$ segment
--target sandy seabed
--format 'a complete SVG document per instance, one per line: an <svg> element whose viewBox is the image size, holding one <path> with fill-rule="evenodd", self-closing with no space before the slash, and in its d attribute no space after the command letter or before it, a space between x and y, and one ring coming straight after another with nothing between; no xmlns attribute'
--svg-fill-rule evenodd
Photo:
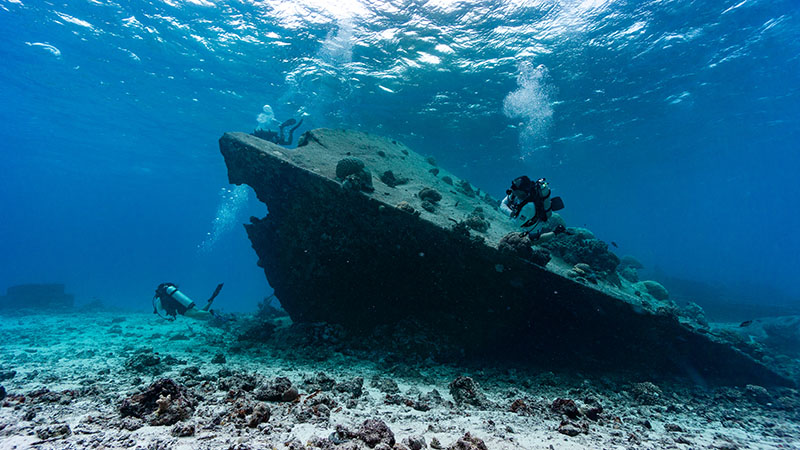
<svg viewBox="0 0 800 450"><path fill-rule="evenodd" d="M182 318L170 323L151 314L112 312L33 314L19 312L0 316L0 449L308 449L423 449L746 449L800 449L800 392L786 388L700 386L614 375L591 375L525 369L439 365L428 359L409 367L401 357L384 354L352 354L308 345L288 346L279 331L264 343L243 342L236 332L236 324L220 328Z"/></svg>

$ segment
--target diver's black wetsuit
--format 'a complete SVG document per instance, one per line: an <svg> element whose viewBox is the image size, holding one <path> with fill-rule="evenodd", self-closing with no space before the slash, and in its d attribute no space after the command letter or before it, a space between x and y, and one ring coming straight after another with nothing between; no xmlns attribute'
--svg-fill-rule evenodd
<svg viewBox="0 0 800 450"><path fill-rule="evenodd" d="M303 119L302 117L298 123L293 127L289 131L288 139L284 139L284 130L286 127L295 123L294 119L290 119L281 124L279 128L279 140L278 144L283 145L290 145L293 140L293 135L294 131L302 125Z"/></svg>
<svg viewBox="0 0 800 450"><path fill-rule="evenodd" d="M274 143L280 145L291 145L293 138L293 134L296 129L300 127L303 122L303 118L302 117L298 123L294 119L290 119L282 123L279 127L279 133L271 130L256 129L252 134L257 137ZM288 139L285 135L285 128L296 123L297 124L289 130Z"/></svg>
<svg viewBox="0 0 800 450"><path fill-rule="evenodd" d="M184 315L189 308L186 307L168 295L160 298L162 307L168 315L174 318L178 314Z"/></svg>
<svg viewBox="0 0 800 450"><path fill-rule="evenodd" d="M168 316L175 319L178 314L184 315L190 308L194 307L194 303L187 307L179 302L166 292L169 286L178 287L171 283L161 283L156 290L155 296L159 301L161 307Z"/></svg>

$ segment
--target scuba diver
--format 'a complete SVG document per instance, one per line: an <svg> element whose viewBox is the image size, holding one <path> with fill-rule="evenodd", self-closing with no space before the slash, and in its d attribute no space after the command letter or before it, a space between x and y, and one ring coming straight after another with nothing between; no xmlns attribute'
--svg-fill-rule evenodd
<svg viewBox="0 0 800 450"><path fill-rule="evenodd" d="M563 224L557 225L553 231L545 232L548 219L552 216L552 212L564 209L564 203L560 197L552 197L548 183L543 177L534 182L528 177L523 175L514 179L511 186L506 192L507 196L501 202L500 209L508 214L518 226L524 229L523 233L533 241L546 242L558 234L567 232Z"/></svg>
<svg viewBox="0 0 800 450"><path fill-rule="evenodd" d="M157 287L153 300L154 313L170 321L174 321L179 314L195 319L202 320L209 320L217 317L212 309L210 310L212 303L223 287L223 282L218 285L212 295L208 300L207 305L201 309L197 308L195 303L187 296L178 290L178 286L172 283L162 283Z"/></svg>
<svg viewBox="0 0 800 450"><path fill-rule="evenodd" d="M251 134L262 139L272 142L279 145L291 145L294 131L301 126L303 122L302 116L299 122L298 122L293 118L288 119L279 126L279 133L271 130L257 129ZM288 138L285 135L285 128L292 125L296 125L289 129Z"/></svg>

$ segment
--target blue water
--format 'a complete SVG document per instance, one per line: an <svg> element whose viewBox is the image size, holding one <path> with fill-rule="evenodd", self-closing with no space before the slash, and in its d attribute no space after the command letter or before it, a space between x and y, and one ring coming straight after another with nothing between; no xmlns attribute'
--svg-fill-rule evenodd
<svg viewBox="0 0 800 450"><path fill-rule="evenodd" d="M189 294L203 300L219 281L227 283L218 303L228 311L247 310L271 292L240 224L267 211L247 189L230 187L216 141L225 131L254 129L265 104L271 106L276 120L306 115L301 132L314 127L346 127L395 137L499 198L514 176L546 177L568 206L563 215L570 225L585 226L618 245L616 253L636 255L656 276L685 278L727 287L756 303L800 298L794 287L800 264L800 191L797 180L800 163L800 11L796 0L668 1L391 1L254 1L170 0L145 2L0 0L0 145L3 171L0 177L0 288L28 282L64 282L80 302L98 298L111 305L146 307L158 282L175 281Z"/></svg>

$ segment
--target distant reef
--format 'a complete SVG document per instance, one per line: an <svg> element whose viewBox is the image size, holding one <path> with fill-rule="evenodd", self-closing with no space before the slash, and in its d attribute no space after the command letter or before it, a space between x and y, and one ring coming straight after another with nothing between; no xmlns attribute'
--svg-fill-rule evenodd
<svg viewBox="0 0 800 450"><path fill-rule="evenodd" d="M317 128L302 135L296 149L285 148L244 133L227 133L219 140L231 184L249 184L270 212L265 218L252 218L245 228L268 280L294 322L329 322L365 334L380 325L412 321L458 340L468 358L507 360L587 370L627 370L666 373L724 383L757 383L765 385L793 385L791 379L760 361L758 352L749 353L710 333L700 307L678 308L662 284L637 278L641 264L632 257L618 257L588 229L576 228L539 247L516 233L507 217L497 209L498 201L470 183L439 167L434 159L416 153L398 141L361 132ZM549 222L551 227L564 222L556 213Z"/></svg>
<svg viewBox="0 0 800 450"><path fill-rule="evenodd" d="M8 287L6 295L0 297L0 310L5 309L21 309L25 308L42 309L71 309L74 305L74 295L65 293L65 284L25 284Z"/></svg>

